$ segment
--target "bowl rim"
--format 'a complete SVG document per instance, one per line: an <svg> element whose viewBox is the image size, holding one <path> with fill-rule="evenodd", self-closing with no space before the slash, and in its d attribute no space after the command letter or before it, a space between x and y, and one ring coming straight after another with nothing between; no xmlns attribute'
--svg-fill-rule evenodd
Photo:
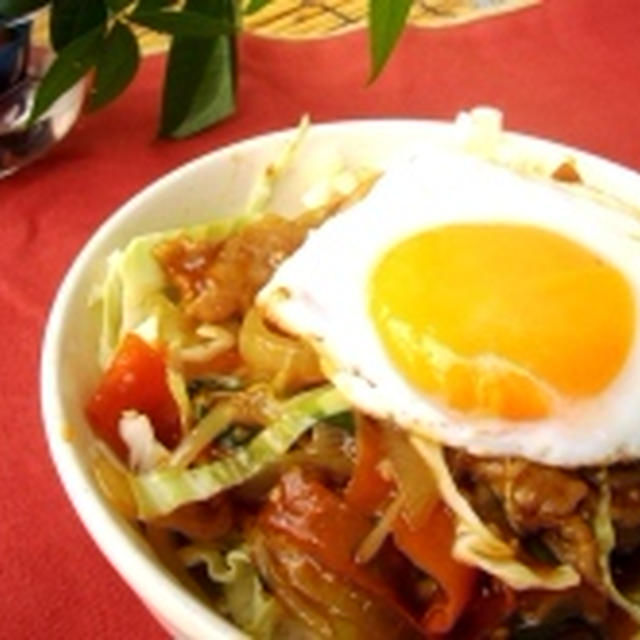
<svg viewBox="0 0 640 640"><path fill-rule="evenodd" d="M140 553L107 503L83 463L81 454L62 432L61 426L65 424L59 369L65 310L81 276L90 265L96 250L148 196L155 188L172 188L192 172L220 157L259 148L266 143L283 141L296 132L295 126L248 137L205 153L179 166L150 182L111 213L93 232L66 270L47 317L40 354L39 388L41 416L49 452L65 492L87 533L116 571L166 628L166 621L188 618L200 634L209 638L214 631L224 638L247 637L212 608L187 591L160 562L152 563ZM504 134L542 152L569 155L626 185L630 180L636 183L633 189L639 196L633 200L640 209L640 174L632 169L592 153L541 137L505 130ZM376 131L412 128L453 136L455 123L447 120L407 118L360 118L314 123L310 131L322 136L358 129L375 136ZM145 584L152 584L164 595L161 613L144 596Z"/></svg>

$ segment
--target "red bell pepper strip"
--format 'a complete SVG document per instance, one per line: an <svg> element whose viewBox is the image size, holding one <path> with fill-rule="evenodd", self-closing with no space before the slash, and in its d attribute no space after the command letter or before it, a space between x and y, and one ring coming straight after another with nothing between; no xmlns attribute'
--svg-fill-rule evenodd
<svg viewBox="0 0 640 640"><path fill-rule="evenodd" d="M478 596L473 598L465 610L464 614L453 631L451 638L469 640L481 640L492 637L492 633L507 621L517 608L517 600L515 592L508 586L496 579L484 576L482 585L478 590Z"/></svg>
<svg viewBox="0 0 640 640"><path fill-rule="evenodd" d="M476 569L454 559L451 553L455 532L453 516L443 502L439 502L437 506L429 511L423 519L414 529L402 515L397 519L393 527L393 536L396 546L418 567L437 581L440 589L424 614L422 620L423 628L430 633L441 634L450 631L467 606L474 591L478 574Z"/></svg>
<svg viewBox="0 0 640 640"><path fill-rule="evenodd" d="M288 542L339 579L366 593L388 612L392 612L399 625L413 632L408 637L423 636L420 627L411 615L402 606L393 590L376 566L356 564L355 551L372 527L370 519L351 508L342 498L316 480L306 476L298 469L293 469L282 477L268 504L262 509L258 521L258 528L269 536L285 536Z"/></svg>
<svg viewBox="0 0 640 640"><path fill-rule="evenodd" d="M436 634L445 633L453 627L472 596L479 572L474 568L456 561L451 554L455 531L453 517L440 501L437 506L425 513L423 521L413 528L402 514L396 520L392 527L394 541L399 550L417 567L436 580L440 587L440 592L422 617L423 628L428 632ZM345 491L345 500L362 514L373 515L387 500L394 485L380 474L380 464L385 456L384 439L378 426L370 421L364 420L358 426L356 464L352 478Z"/></svg>
<svg viewBox="0 0 640 640"><path fill-rule="evenodd" d="M123 411L134 410L146 415L152 424L156 438L169 448L174 448L181 438L181 430L179 410L169 389L166 377L166 364L164 354L150 345L136 334L130 333L124 338L111 363L100 380L98 387L87 404L86 413L89 422L97 435L104 440L121 459L126 459L128 449L119 434L118 427Z"/></svg>
<svg viewBox="0 0 640 640"><path fill-rule="evenodd" d="M357 565L354 560L356 549L372 528L370 519L358 513L336 494L318 482L307 477L297 468L283 475L271 500L261 511L260 520L263 529L276 530L291 537L299 547L304 549L334 573L348 577L368 590L387 592L387 587L365 566Z"/></svg>
<svg viewBox="0 0 640 640"><path fill-rule="evenodd" d="M353 474L345 491L345 499L347 503L359 512L368 516L375 514L388 499L394 487L393 482L383 477L380 472L379 465L385 456L384 447L384 439L377 424L365 417L361 417L358 422L356 433L356 461Z"/></svg>

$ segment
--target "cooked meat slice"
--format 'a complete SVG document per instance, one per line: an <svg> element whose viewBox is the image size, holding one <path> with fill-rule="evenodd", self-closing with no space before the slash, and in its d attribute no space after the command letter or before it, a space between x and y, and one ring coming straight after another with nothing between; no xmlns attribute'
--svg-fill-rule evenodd
<svg viewBox="0 0 640 640"><path fill-rule="evenodd" d="M502 525L504 536L523 538L538 536L546 544L559 561L572 564L591 585L598 585L600 581L597 542L589 525L592 493L589 484L577 472L549 467L521 459L508 458L502 459L475 457L461 452L449 456L456 477L467 489L467 494L475 498L484 496L481 502L473 502L481 518L488 518L493 524ZM477 487L485 483L502 508L502 518L496 516L495 507ZM486 514L482 510L490 507Z"/></svg>

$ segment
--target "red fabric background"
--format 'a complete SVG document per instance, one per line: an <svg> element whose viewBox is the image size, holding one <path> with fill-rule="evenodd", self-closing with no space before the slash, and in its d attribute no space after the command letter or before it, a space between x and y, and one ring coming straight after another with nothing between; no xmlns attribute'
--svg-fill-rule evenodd
<svg viewBox="0 0 640 640"><path fill-rule="evenodd" d="M0 430L0 638L161 638L165 635L101 557L72 512L49 461L39 418L37 373L40 341L49 305L67 266L94 229L121 203L153 179L194 156L249 135L294 125L304 111L317 121L356 117L397 116L452 118L461 109L484 103L503 108L508 127L579 146L640 169L640 10L636 0L546 0L542 6L474 24L437 31L409 30L381 80L372 87L364 86L367 70L365 35L361 32L326 41L298 43L245 38L242 44L238 114L205 134L180 142L156 142L154 136L163 61L159 58L147 59L136 82L117 103L98 114L82 118L70 136L43 161L0 183Z"/></svg>

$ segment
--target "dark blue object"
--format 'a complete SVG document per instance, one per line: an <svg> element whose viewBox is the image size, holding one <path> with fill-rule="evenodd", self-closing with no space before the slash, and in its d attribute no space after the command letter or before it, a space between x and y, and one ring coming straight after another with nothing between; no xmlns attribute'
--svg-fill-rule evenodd
<svg viewBox="0 0 640 640"><path fill-rule="evenodd" d="M0 18L0 94L4 92L25 78L27 72L31 23L30 20L21 23L5 24Z"/></svg>

